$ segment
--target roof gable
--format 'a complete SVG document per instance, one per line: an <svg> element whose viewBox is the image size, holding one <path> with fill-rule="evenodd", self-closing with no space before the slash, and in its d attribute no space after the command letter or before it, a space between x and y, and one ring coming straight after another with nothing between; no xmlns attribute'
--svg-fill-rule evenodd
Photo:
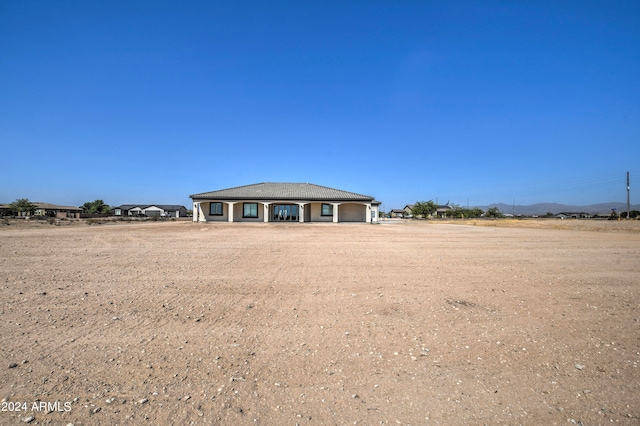
<svg viewBox="0 0 640 426"><path fill-rule="evenodd" d="M167 211L175 211L179 210L186 209L184 206L178 205L172 205L152 204L154 205L149 205L144 208L144 209L148 209L152 207L153 207Z"/></svg>
<svg viewBox="0 0 640 426"><path fill-rule="evenodd" d="M113 208L117 209L128 210L129 210L136 207L140 207L142 205L136 204L125 204L121 205Z"/></svg>
<svg viewBox="0 0 640 426"><path fill-rule="evenodd" d="M256 184L248 185L191 195L190 198L195 199L242 200L240 199L259 200L332 200L355 201L373 201L374 197L308 183L281 183L266 182Z"/></svg>
<svg viewBox="0 0 640 426"><path fill-rule="evenodd" d="M174 205L152 204L124 204L113 208L117 209L126 210L130 210L136 208L143 210L151 207L155 207L159 208L163 210L170 211L185 209L186 210L185 206L179 205Z"/></svg>

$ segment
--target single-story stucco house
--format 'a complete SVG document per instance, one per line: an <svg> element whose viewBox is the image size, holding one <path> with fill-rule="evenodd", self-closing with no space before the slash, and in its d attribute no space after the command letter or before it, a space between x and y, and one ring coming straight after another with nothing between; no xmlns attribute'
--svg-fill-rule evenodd
<svg viewBox="0 0 640 426"><path fill-rule="evenodd" d="M390 212L390 217L393 218L403 218L406 213L405 210L401 209L392 209Z"/></svg>
<svg viewBox="0 0 640 426"><path fill-rule="evenodd" d="M376 201L374 197L308 183L280 183L267 182L195 194L189 196L193 201L193 222L349 222L378 223L380 202Z"/></svg>
<svg viewBox="0 0 640 426"><path fill-rule="evenodd" d="M136 216L159 217L187 217L187 210L184 206L178 205L148 204L125 204L112 209L113 215L118 216Z"/></svg>
<svg viewBox="0 0 640 426"><path fill-rule="evenodd" d="M79 218L82 211L81 207L71 206L65 206L57 205L45 202L29 202L35 207L33 212L24 212L20 215L25 217L32 216L43 216L61 218ZM12 215L11 209L9 204L0 204L0 216L8 215Z"/></svg>
<svg viewBox="0 0 640 426"><path fill-rule="evenodd" d="M446 218L448 213L450 212L452 208L451 207L448 202L447 204L443 205L437 205L437 207L436 216L440 216L442 218Z"/></svg>
<svg viewBox="0 0 640 426"><path fill-rule="evenodd" d="M81 207L69 206L62 206L48 203L44 202L32 202L36 207L34 214L40 216L46 216L60 218L79 218L82 211Z"/></svg>

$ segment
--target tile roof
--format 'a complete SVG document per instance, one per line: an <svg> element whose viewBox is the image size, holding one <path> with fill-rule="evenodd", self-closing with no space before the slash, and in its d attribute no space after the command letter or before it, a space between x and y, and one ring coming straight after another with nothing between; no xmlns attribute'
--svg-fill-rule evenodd
<svg viewBox="0 0 640 426"><path fill-rule="evenodd" d="M57 210L64 210L81 211L82 209L81 207L71 206L65 206L57 205L45 202L29 202L32 204L36 206L36 208L40 209Z"/></svg>
<svg viewBox="0 0 640 426"><path fill-rule="evenodd" d="M166 211L172 211L177 210L186 209L184 206L180 205L170 205L154 204L150 204L145 207L145 209L151 207L157 207Z"/></svg>
<svg viewBox="0 0 640 426"><path fill-rule="evenodd" d="M111 207L113 208L125 210L129 210L136 207L144 206L146 205L140 204L123 204L123 205Z"/></svg>
<svg viewBox="0 0 640 426"><path fill-rule="evenodd" d="M308 183L283 183L266 182L190 195L191 199L242 200L315 200L360 201L373 201L374 197L336 189Z"/></svg>

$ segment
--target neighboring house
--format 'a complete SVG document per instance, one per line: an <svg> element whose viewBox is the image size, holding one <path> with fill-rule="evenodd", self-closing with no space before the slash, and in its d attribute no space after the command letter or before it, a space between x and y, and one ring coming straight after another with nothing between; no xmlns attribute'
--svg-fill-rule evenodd
<svg viewBox="0 0 640 426"><path fill-rule="evenodd" d="M591 215L585 212L561 212L556 215L556 217L565 216L562 218L577 218L575 219L584 218L591 218Z"/></svg>
<svg viewBox="0 0 640 426"><path fill-rule="evenodd" d="M442 218L446 218L447 213L451 210L451 208L448 203L445 205L437 205L436 216L440 216Z"/></svg>
<svg viewBox="0 0 640 426"><path fill-rule="evenodd" d="M10 215L11 212L8 204L0 204L0 216L5 216Z"/></svg>
<svg viewBox="0 0 640 426"><path fill-rule="evenodd" d="M394 209L390 211L390 217L393 218L403 218L406 213L407 212L403 209Z"/></svg>
<svg viewBox="0 0 640 426"><path fill-rule="evenodd" d="M43 202L29 202L36 207L33 213L29 212L23 212L22 216L44 216L62 218L80 218L81 208L73 206L61 206ZM11 215L11 209L9 204L0 204L0 216L4 216Z"/></svg>
<svg viewBox="0 0 640 426"><path fill-rule="evenodd" d="M416 204L408 204L402 209L395 209L391 211L391 217L400 218L410 218L414 216L412 211L415 205ZM452 208L447 204L445 205L436 205L437 209L434 215L436 217L446 217L446 215Z"/></svg>
<svg viewBox="0 0 640 426"><path fill-rule="evenodd" d="M193 222L200 222L344 222L378 222L380 202L375 201L374 197L308 183L260 183L190 195L193 201Z"/></svg>
<svg viewBox="0 0 640 426"><path fill-rule="evenodd" d="M70 206L61 206L43 202L34 202L30 203L36 206L36 208L34 212L34 216L46 216L60 218L80 218L80 214L82 213L82 209L80 207Z"/></svg>
<svg viewBox="0 0 640 426"><path fill-rule="evenodd" d="M137 217L141 216L152 217L187 217L187 209L183 206L179 205L143 204L125 204L112 209L113 215L118 216Z"/></svg>

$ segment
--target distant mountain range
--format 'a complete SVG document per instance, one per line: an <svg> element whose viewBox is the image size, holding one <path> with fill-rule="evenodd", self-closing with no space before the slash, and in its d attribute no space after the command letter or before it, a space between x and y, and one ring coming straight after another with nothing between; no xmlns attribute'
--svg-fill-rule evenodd
<svg viewBox="0 0 640 426"><path fill-rule="evenodd" d="M627 211L627 203L612 202L610 203L595 204L583 206L569 205L554 203L541 203L530 205L517 205L501 203L493 204L486 206L477 206L481 209L485 211L496 206L503 214L511 214L528 216L535 215L541 216L550 212L554 214L558 214L562 212L582 212L592 214L610 214L613 207L621 214ZM633 205L629 206L631 210L640 210L640 204Z"/></svg>

